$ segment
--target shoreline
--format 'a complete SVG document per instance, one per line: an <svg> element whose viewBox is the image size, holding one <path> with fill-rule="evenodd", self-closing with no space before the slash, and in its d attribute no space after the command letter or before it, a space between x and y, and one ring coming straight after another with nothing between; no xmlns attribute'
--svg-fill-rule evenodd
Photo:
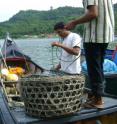
<svg viewBox="0 0 117 124"><path fill-rule="evenodd" d="M44 34L40 35L24 35L20 37L15 38L17 37L12 37L11 35L12 39L47 39L54 38L58 38L60 37L56 34ZM115 35L114 38L114 42L117 42L117 35ZM0 38L0 40L3 40L5 38Z"/></svg>

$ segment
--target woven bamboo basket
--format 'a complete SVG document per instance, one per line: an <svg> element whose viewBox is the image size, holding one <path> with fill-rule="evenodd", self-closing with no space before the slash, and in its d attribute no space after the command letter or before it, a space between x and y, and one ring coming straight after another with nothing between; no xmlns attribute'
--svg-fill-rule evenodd
<svg viewBox="0 0 117 124"><path fill-rule="evenodd" d="M25 106L25 110L28 115L35 117L48 118L55 117L72 114L79 111L81 107L83 90L84 88L84 84L85 80L84 75L76 75L72 76L31 76L26 78L22 78L21 81L21 91L22 97L24 101Z"/></svg>

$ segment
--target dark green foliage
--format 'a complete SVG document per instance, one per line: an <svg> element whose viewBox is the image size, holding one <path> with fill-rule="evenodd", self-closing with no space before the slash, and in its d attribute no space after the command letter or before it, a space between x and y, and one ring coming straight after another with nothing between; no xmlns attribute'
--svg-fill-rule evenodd
<svg viewBox="0 0 117 124"><path fill-rule="evenodd" d="M55 9L47 11L39 11L33 10L21 11L15 15L7 21L2 23L0 23L0 37L4 37L4 34L7 32L11 32L9 33L13 35L12 36L16 38L19 37L26 35L34 35L49 34L54 33L53 28L56 22L62 21L67 22L75 18L79 18L77 17L83 14L83 8L79 8L69 7L65 6L67 7L62 7ZM81 28L80 27L76 30L81 34L83 33L79 30L77 30Z"/></svg>
<svg viewBox="0 0 117 124"><path fill-rule="evenodd" d="M9 21L4 22L0 23L0 38L5 36L6 31L7 32L10 32L11 35L16 38L21 37L25 35L40 35L51 34L55 31L53 31L53 26L54 26L56 22L63 21L66 23L81 16L83 13L83 8L79 8L71 7L65 6L67 7L61 7L56 9L52 9L48 11L39 11L33 10L21 11L15 15L11 18L10 17ZM83 25L80 25L79 27L78 25L74 31L80 33L82 36L83 32ZM116 21L117 19L117 4L114 5L115 11L115 19ZM117 23L116 24L116 28L115 31L117 35Z"/></svg>

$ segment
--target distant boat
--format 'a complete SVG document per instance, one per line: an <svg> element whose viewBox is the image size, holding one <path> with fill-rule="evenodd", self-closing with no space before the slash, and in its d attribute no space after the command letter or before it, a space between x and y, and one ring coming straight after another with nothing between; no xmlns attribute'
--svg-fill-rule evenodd
<svg viewBox="0 0 117 124"><path fill-rule="evenodd" d="M38 71L42 72L43 70L43 68L38 65L33 61L32 61L30 57L26 55L19 49L17 45L9 35L8 33L7 33L3 46L1 50L1 57L0 55L1 66L4 68L9 67L7 68L12 67L20 67L24 69L25 70L25 74L33 74L37 72Z"/></svg>
<svg viewBox="0 0 117 124"><path fill-rule="evenodd" d="M43 72L44 70L41 66L37 65L30 57L26 55L19 49L17 45L10 36L8 32L7 35L6 35L4 43L1 50L0 51L0 64L1 70L4 68L6 68L10 70L11 70L17 74L18 72L15 71L19 71L23 70L22 76L25 76L38 73L38 74ZM1 80L3 80L4 87L6 90L6 92L8 88L9 92L8 95L11 96L19 95L18 91L17 90L16 86L18 83L18 81L15 81L3 79L1 77ZM21 78L21 74L20 77L18 74L19 78Z"/></svg>

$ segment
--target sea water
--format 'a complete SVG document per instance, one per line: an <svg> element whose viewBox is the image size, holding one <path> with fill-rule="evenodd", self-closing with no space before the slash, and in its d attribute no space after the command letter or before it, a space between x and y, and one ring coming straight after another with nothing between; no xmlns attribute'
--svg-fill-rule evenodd
<svg viewBox="0 0 117 124"><path fill-rule="evenodd" d="M13 39L16 43L21 51L30 57L31 57L31 59L39 65L48 70L49 69L50 69L56 66L59 62L60 61L59 58L61 50L56 48L57 47L53 47L52 49L51 44L51 43L55 41L59 41L59 38L43 38L41 39ZM0 46L2 47L4 40L0 40ZM113 46L117 45L117 42L115 43L114 43L110 46L115 47ZM117 38L117 37L115 37L115 41Z"/></svg>

